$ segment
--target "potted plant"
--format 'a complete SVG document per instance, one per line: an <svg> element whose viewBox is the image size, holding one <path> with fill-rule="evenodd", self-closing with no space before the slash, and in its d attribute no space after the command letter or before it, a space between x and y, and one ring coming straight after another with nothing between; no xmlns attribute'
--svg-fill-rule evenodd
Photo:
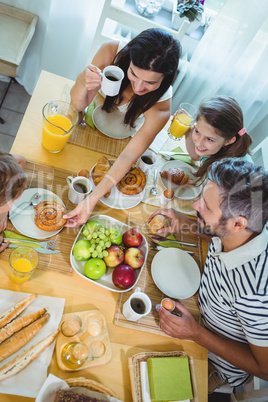
<svg viewBox="0 0 268 402"><path fill-rule="evenodd" d="M183 19L187 19L191 23L190 26L192 25L191 29L188 28L187 32L195 30L200 24L203 25L202 19L202 15L204 10L204 0L174 0L173 8L172 21L172 29L178 29L182 23ZM193 24L194 21L197 24Z"/></svg>

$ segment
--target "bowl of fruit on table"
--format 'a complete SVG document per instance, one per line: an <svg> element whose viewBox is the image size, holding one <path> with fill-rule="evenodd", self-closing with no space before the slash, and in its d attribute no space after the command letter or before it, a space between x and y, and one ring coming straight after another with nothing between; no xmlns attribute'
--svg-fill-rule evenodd
<svg viewBox="0 0 268 402"><path fill-rule="evenodd" d="M77 273L85 279L102 287L115 292L124 292L128 291L134 287L138 280L144 267L148 253L148 244L146 239L138 230L127 225L111 217L104 215L97 215L90 218L88 222L81 228L72 247L70 255L70 261L73 268Z"/></svg>

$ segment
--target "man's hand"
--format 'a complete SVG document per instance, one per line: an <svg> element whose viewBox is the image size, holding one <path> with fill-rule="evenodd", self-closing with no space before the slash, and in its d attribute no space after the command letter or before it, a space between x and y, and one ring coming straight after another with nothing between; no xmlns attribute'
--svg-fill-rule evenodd
<svg viewBox="0 0 268 402"><path fill-rule="evenodd" d="M165 216L171 220L170 224L168 227L164 227L158 230L157 234L164 236L174 233L178 233L183 230L192 232L194 228L195 229L196 229L196 225L195 221L186 217L182 214L173 209L160 209L155 212L149 217L148 222L148 223L152 220L154 216L158 215L162 215ZM192 226L192 231L191 229Z"/></svg>
<svg viewBox="0 0 268 402"><path fill-rule="evenodd" d="M175 304L176 308L181 312L181 318L169 312L163 307L159 307L157 310L159 314L160 320L161 329L167 334L172 337L180 339L183 339L195 341L197 335L200 327L198 323L197 323L192 315L187 308L185 308L181 303L176 302Z"/></svg>

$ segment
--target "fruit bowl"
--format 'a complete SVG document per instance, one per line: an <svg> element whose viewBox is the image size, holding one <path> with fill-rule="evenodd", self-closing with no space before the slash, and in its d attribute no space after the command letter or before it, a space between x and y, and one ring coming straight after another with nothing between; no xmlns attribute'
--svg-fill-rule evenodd
<svg viewBox="0 0 268 402"><path fill-rule="evenodd" d="M73 268L78 274L86 280L90 282L114 292L122 293L131 290L137 283L146 263L148 252L148 244L146 239L143 235L143 240L140 249L143 253L145 257L145 261L141 268L135 269L135 273L136 279L132 286L126 289L120 289L114 285L112 279L112 275L114 268L107 267L106 272L100 279L94 280L89 278L84 275L84 266L87 261L79 261L74 258L73 253L73 249L75 244L78 240L85 239L83 233L83 229L85 225L83 225L78 234L75 240L70 253L70 261ZM118 220L108 216L104 215L96 215L91 217L90 217L89 221L93 220L98 222L104 226L108 228L113 228L117 229L123 233L130 229L131 227Z"/></svg>

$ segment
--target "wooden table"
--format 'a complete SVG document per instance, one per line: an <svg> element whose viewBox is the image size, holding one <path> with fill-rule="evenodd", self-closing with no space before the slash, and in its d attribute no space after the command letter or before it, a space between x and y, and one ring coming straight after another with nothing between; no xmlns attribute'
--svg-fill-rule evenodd
<svg viewBox="0 0 268 402"><path fill-rule="evenodd" d="M104 313L107 321L112 347L113 356L111 361L106 365L87 370L70 373L59 370L54 355L49 368L49 372L59 377L64 378L83 376L100 382L117 393L120 399L125 402L131 402L131 390L127 358L139 352L148 351L163 351L182 350L194 358L199 402L207 402L207 350L193 342L180 340L136 330L115 326L113 323L118 294L102 288L83 279L75 273L71 276L53 272L38 270L36 275L28 282L21 285L17 285L11 282L8 276L8 262L0 260L0 274L1 288L5 289L32 293L36 292L43 295L65 298L65 313L94 309L98 309ZM98 160L100 154L77 146L68 144L63 151L58 154L52 154L44 150L41 145L41 126L42 122L41 115L42 106L47 102L54 99L60 99L65 84L72 85L72 81L46 72L42 72L33 95L29 104L12 148L11 153L19 153L23 155L29 160L38 162L73 171L78 171L82 168L91 168ZM145 214L141 204L130 210L134 213L140 211L140 219L148 220L148 211L153 212L156 207L148 206ZM18 402L31 399L21 397L1 394L1 402ZM115 218L125 222L126 215L131 211L110 210L109 214ZM103 211L103 205L99 202L93 212L97 214Z"/></svg>

